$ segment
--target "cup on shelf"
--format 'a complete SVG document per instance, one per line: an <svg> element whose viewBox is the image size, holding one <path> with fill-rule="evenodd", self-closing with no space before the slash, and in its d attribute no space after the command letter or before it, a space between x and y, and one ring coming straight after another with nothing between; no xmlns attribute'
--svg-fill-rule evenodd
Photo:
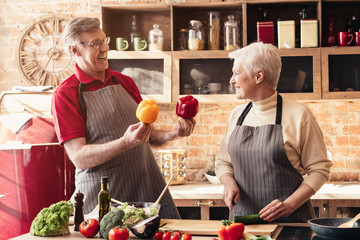
<svg viewBox="0 0 360 240"><path fill-rule="evenodd" d="M116 47L117 51L124 51L128 49L129 48L129 44L127 40L125 38L119 37L117 38L116 39Z"/></svg>
<svg viewBox="0 0 360 240"><path fill-rule="evenodd" d="M147 45L147 41L144 39L140 37L135 37L134 40L134 50L137 51L142 51L146 49Z"/></svg>
<svg viewBox="0 0 360 240"><path fill-rule="evenodd" d="M209 82L208 87L210 94L219 94L221 92L222 84L220 83L210 83Z"/></svg>
<svg viewBox="0 0 360 240"><path fill-rule="evenodd" d="M356 46L360 46L360 32L356 32L354 33L355 37L355 44Z"/></svg>
<svg viewBox="0 0 360 240"><path fill-rule="evenodd" d="M338 35L338 42L339 46L349 46L353 40L354 36L351 33L347 32L339 32Z"/></svg>

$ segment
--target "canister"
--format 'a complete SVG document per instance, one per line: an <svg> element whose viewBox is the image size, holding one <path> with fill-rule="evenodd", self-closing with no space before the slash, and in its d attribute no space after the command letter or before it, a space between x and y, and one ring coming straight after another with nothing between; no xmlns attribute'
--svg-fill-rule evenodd
<svg viewBox="0 0 360 240"><path fill-rule="evenodd" d="M209 26L208 45L208 49L211 50L219 50L220 48L220 12L212 11L210 12L209 13Z"/></svg>
<svg viewBox="0 0 360 240"><path fill-rule="evenodd" d="M279 49L284 48L295 48L295 22L294 20L291 20L287 21L279 21L277 22L278 28L278 47Z"/></svg>
<svg viewBox="0 0 360 240"><path fill-rule="evenodd" d="M228 18L228 22L227 20L224 24L224 39L225 37L224 46L224 50L234 50L240 47L239 30L238 24L234 19L234 15L229 15Z"/></svg>
<svg viewBox="0 0 360 240"><path fill-rule="evenodd" d="M300 46L301 48L306 47L318 47L318 20L314 19L301 19L300 22Z"/></svg>
<svg viewBox="0 0 360 240"><path fill-rule="evenodd" d="M258 21L257 24L257 41L260 42L274 44L274 25L273 21Z"/></svg>
<svg viewBox="0 0 360 240"><path fill-rule="evenodd" d="M163 49L163 34L162 30L159 29L159 25L158 24L154 24L153 27L153 29L149 31L149 51L162 51Z"/></svg>
<svg viewBox="0 0 360 240"><path fill-rule="evenodd" d="M205 36L203 28L202 22L198 20L191 20L190 23L188 34L188 49L191 50L204 50L204 44Z"/></svg>

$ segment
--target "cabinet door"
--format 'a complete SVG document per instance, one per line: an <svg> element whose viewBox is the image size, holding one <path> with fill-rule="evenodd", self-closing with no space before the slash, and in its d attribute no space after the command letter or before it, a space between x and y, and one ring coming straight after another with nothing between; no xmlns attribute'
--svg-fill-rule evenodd
<svg viewBox="0 0 360 240"><path fill-rule="evenodd" d="M279 52L281 56L282 62L282 69L277 89L279 93L293 99L301 100L314 99L321 99L321 79L320 48L302 48L300 49L280 49Z"/></svg>
<svg viewBox="0 0 360 240"><path fill-rule="evenodd" d="M339 98L343 99L356 98L360 98L360 47L337 47L333 48L321 48L322 74L322 92L323 98L328 99L332 99Z"/></svg>
<svg viewBox="0 0 360 240"><path fill-rule="evenodd" d="M232 75L232 69L233 63L231 59L229 59L227 51L202 51L202 55L195 51L188 51L184 52L174 52L173 55L174 60L173 67L173 101L177 101L180 96L189 95L187 94L195 95L200 102L233 102L237 100L233 91L230 87L229 81ZM219 90L214 90L215 87Z"/></svg>
<svg viewBox="0 0 360 240"><path fill-rule="evenodd" d="M138 87L143 98L146 99L152 99L158 102L171 102L171 52L142 52L126 51L122 52L118 51L110 51L108 56L109 60L109 65L111 69L122 73L132 78Z"/></svg>

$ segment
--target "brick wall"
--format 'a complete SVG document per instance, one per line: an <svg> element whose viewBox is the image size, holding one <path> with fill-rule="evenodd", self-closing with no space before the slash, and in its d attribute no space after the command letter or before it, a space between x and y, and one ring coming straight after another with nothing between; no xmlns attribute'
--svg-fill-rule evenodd
<svg viewBox="0 0 360 240"><path fill-rule="evenodd" d="M195 0L191 1L181 0L177 1L169 0L138 1L116 0L111 1L87 0L56 0L52 1L36 0L0 0L0 91L10 90L14 85L28 85L28 82L21 78L16 66L15 57L16 44L20 34L25 28L27 24L37 17L53 12L67 14L73 17L88 15L89 16L100 17L101 4L122 4L166 3L203 2L208 2L212 0ZM323 131L326 144L332 156L333 166L330 180L353 181L360 181L360 173L360 100L345 100L343 101L317 101L305 102L315 114ZM206 166L217 152L225 127L227 117L237 103L232 104L200 104L200 114L196 117L197 125L192 136L171 142L160 148L154 148L155 155L162 149L182 148L187 150L187 171L189 180L193 180L198 172ZM176 121L174 104L160 104L161 112L157 126L163 129L171 129Z"/></svg>

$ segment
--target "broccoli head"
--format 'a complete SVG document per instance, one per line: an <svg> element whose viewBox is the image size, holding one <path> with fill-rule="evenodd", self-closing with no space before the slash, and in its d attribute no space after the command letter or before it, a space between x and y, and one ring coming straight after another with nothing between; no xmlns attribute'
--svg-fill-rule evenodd
<svg viewBox="0 0 360 240"><path fill-rule="evenodd" d="M51 205L50 207L42 209L38 214L31 224L30 233L31 235L42 236L60 236L69 234L69 216L73 213L74 209L73 208L73 204L69 201L61 201Z"/></svg>
<svg viewBox="0 0 360 240"><path fill-rule="evenodd" d="M111 228L119 226L120 228L123 224L124 211L120 209L116 208L112 208L110 212L106 214L105 214L100 223L100 228L99 232L101 237L106 239L108 240L108 233L111 229Z"/></svg>

